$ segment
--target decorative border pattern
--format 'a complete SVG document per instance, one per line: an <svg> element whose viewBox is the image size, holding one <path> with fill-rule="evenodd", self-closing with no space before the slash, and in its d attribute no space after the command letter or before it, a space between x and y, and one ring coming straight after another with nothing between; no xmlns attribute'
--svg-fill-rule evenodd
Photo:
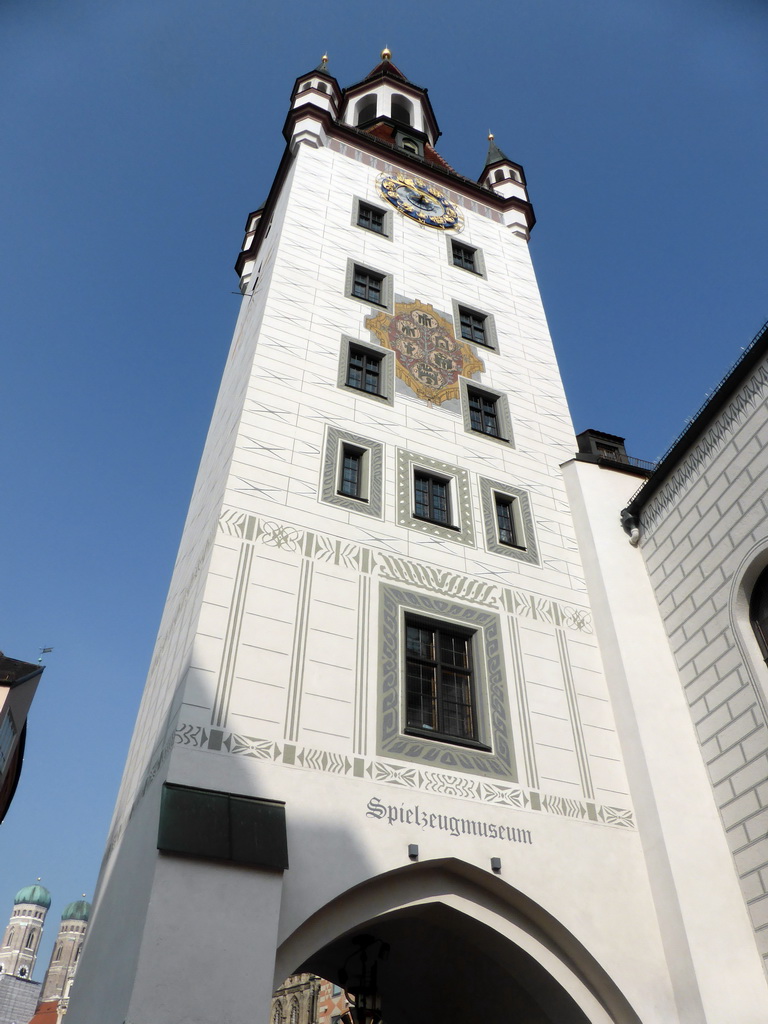
<svg viewBox="0 0 768 1024"><path fill-rule="evenodd" d="M539 565L540 561L533 517L528 493L518 487L479 477L486 547L488 551L518 560L530 564ZM514 547L500 543L498 539L495 493L511 496L517 500L522 521L526 545L524 549Z"/></svg>
<svg viewBox="0 0 768 1024"><path fill-rule="evenodd" d="M446 597L481 603L490 608L508 612L519 618L526 618L559 626L588 636L594 633L591 610L587 607L567 604L533 593L508 587L450 570L441 570L430 564L374 551L360 544L256 516L238 509L228 508L221 513L218 526L222 533L241 540L299 552L318 561L340 565L368 574L377 573L386 579L420 587Z"/></svg>
<svg viewBox="0 0 768 1024"><path fill-rule="evenodd" d="M378 712L378 753L404 760L456 768L469 773L518 780L511 741L510 716L501 655L499 615L493 613L383 584L380 588L380 625L381 647ZM401 728L403 693L401 664L402 640L402 613L404 609L473 627L477 632L475 651L475 704L480 734L493 749L489 752L433 741L427 738L405 735Z"/></svg>
<svg viewBox="0 0 768 1024"><path fill-rule="evenodd" d="M467 471L432 458L418 455L407 450L397 448L397 523L402 526L443 539L474 546L475 540L472 518L469 476ZM450 478L452 498L458 521L458 529L453 529L414 518L412 514L413 500L413 475L415 467L427 470L435 470L437 474Z"/></svg>
<svg viewBox="0 0 768 1024"><path fill-rule="evenodd" d="M383 514L383 444L328 425L326 432L325 446L320 493L320 501L340 507L348 511L366 515L381 519ZM340 447L344 442L368 452L367 485L368 497L366 501L348 497L338 492Z"/></svg>
<svg viewBox="0 0 768 1024"><path fill-rule="evenodd" d="M180 722L175 735L176 746L266 761L301 770L310 770L338 776L351 777L488 804L533 811L625 829L635 829L633 812L628 809L598 804L594 802L552 795L510 784L418 766L409 767L370 757L345 755L288 742L267 740Z"/></svg>

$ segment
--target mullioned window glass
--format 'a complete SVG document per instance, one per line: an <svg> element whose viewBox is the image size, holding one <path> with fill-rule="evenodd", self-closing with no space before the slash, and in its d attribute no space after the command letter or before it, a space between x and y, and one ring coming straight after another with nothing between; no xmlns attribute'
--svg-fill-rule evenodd
<svg viewBox="0 0 768 1024"><path fill-rule="evenodd" d="M355 297L376 304L382 305L382 294L383 276L361 268L356 267L354 273L352 292Z"/></svg>
<svg viewBox="0 0 768 1024"><path fill-rule="evenodd" d="M500 437L499 420L497 409L497 399L489 394L473 390L468 390L468 400L471 426L473 430L495 437Z"/></svg>
<svg viewBox="0 0 768 1024"><path fill-rule="evenodd" d="M449 483L445 480L424 474L416 473L414 480L414 515L419 518L442 525L450 525L449 492Z"/></svg>
<svg viewBox="0 0 768 1024"><path fill-rule="evenodd" d="M452 245L452 255L454 265L473 272L476 272L475 250L453 240Z"/></svg>
<svg viewBox="0 0 768 1024"><path fill-rule="evenodd" d="M358 225L366 229L381 234L384 232L384 211L360 203L358 213Z"/></svg>
<svg viewBox="0 0 768 1024"><path fill-rule="evenodd" d="M380 394L381 386L381 369L382 357L362 349L350 346L347 385L371 394Z"/></svg>
<svg viewBox="0 0 768 1024"><path fill-rule="evenodd" d="M471 635L440 624L406 621L406 729L446 736L459 741L476 739L472 696Z"/></svg>

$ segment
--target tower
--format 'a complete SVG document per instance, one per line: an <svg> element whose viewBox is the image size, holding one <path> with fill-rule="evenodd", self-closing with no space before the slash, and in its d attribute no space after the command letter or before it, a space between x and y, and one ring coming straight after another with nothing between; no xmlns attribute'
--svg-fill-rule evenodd
<svg viewBox="0 0 768 1024"><path fill-rule="evenodd" d="M51 896L47 889L36 882L18 891L14 899L14 906L3 939L3 943L0 952L0 973L24 979L30 979L34 970L46 915L51 904Z"/></svg>
<svg viewBox="0 0 768 1024"><path fill-rule="evenodd" d="M54 944L49 965L44 979L41 1000L46 1001L68 999L69 993L79 960L87 927L90 910L90 905L84 898L67 904L62 914L59 931Z"/></svg>
<svg viewBox="0 0 768 1024"><path fill-rule="evenodd" d="M426 89L412 83L385 53L368 77L342 90L325 62L296 80L285 125L286 148L267 201L249 217L237 266L243 298L116 807L70 1013L72 1024L266 1022L271 993L288 975L315 973L348 992L357 1022L524 1020L540 1024L760 1021L765 1017L765 984L697 749L672 694L637 719L626 676L614 671L610 610L599 588L589 592L595 557L572 465L576 444L528 249L534 217L522 168L492 143L479 181L455 172L435 149L441 133ZM679 684L665 666L653 687Z"/></svg>

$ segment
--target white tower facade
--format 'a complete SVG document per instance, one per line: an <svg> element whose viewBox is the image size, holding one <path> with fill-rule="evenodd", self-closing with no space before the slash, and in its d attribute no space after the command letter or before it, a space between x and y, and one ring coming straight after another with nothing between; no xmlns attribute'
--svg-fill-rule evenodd
<svg viewBox="0 0 768 1024"><path fill-rule="evenodd" d="M0 949L0 973L23 979L31 979L35 966L46 915L51 904L51 896L47 889L39 884L34 884L21 889L15 896L13 909L5 931Z"/></svg>
<svg viewBox="0 0 768 1024"><path fill-rule="evenodd" d="M72 1004L70 1024L266 1023L272 992L286 976L306 970L343 985L358 1002L358 1020L524 1020L539 1024L764 1021L767 1005L764 977L698 754L680 770L674 752L693 742L690 723L671 699L662 707L664 749L651 716L636 721L625 685L605 670L606 608L587 589L591 548L582 558L562 466L574 456L575 440L527 245L534 219L523 172L493 144L479 183L457 174L434 150L440 132L426 90L413 86L386 56L365 80L344 91L322 65L296 81L285 129L287 148L265 206L250 216L239 266L243 299L119 796Z"/></svg>

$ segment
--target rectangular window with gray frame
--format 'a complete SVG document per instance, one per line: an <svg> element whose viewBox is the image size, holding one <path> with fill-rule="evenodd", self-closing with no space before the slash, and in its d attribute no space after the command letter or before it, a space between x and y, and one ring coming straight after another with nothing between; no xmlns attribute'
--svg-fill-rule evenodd
<svg viewBox="0 0 768 1024"><path fill-rule="evenodd" d="M383 501L383 444L333 427L327 427L320 493L321 501L351 511L382 519Z"/></svg>
<svg viewBox="0 0 768 1024"><path fill-rule="evenodd" d="M392 305L392 281L391 276L352 260L348 260L345 287L345 292L347 296L368 304L384 308L391 311Z"/></svg>
<svg viewBox="0 0 768 1024"><path fill-rule="evenodd" d="M391 350L355 339L342 336L338 377L338 387L351 389L359 394L385 401L392 406L394 399L394 354Z"/></svg>
<svg viewBox="0 0 768 1024"><path fill-rule="evenodd" d="M386 757L497 779L516 779L507 678L504 668L500 617L492 611L394 585L382 584L379 593L381 648L379 662L379 691L377 701L378 753Z"/></svg>
<svg viewBox="0 0 768 1024"><path fill-rule="evenodd" d="M450 465L429 457L422 457L403 449L397 449L397 521L401 525L425 534L471 545L475 544L471 507L471 499L468 473L465 469Z"/></svg>
<svg viewBox="0 0 768 1024"><path fill-rule="evenodd" d="M447 239L449 260L451 265L482 277L486 277L484 258L481 250L449 236Z"/></svg>
<svg viewBox="0 0 768 1024"><path fill-rule="evenodd" d="M486 546L488 550L531 564L540 564L540 560L529 493L521 488L479 477Z"/></svg>
<svg viewBox="0 0 768 1024"><path fill-rule="evenodd" d="M391 238L391 212L361 199L355 199L353 210L353 225L365 229L386 238Z"/></svg>
<svg viewBox="0 0 768 1024"><path fill-rule="evenodd" d="M464 378L459 377L464 428L468 432L477 433L514 446L511 417L506 395Z"/></svg>
<svg viewBox="0 0 768 1024"><path fill-rule="evenodd" d="M471 343L498 350L498 344L493 315L453 300L454 328L456 336Z"/></svg>

